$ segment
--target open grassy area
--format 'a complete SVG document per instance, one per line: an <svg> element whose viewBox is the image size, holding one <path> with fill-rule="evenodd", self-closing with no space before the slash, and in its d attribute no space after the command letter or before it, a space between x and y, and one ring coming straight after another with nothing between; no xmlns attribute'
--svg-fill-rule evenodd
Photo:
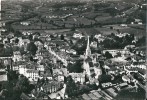
<svg viewBox="0 0 147 100"><path fill-rule="evenodd" d="M132 28L127 28L123 29L120 29L120 32L125 33L135 34L133 35L137 37L137 38L141 38L141 37L146 35L146 34L145 30Z"/></svg>

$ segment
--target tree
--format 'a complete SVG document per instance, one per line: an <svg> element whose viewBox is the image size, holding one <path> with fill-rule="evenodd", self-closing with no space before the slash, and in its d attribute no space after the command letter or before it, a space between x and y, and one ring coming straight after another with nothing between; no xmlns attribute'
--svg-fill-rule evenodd
<svg viewBox="0 0 147 100"><path fill-rule="evenodd" d="M24 50L24 46L21 46L19 49L19 50L21 54L22 55L26 53Z"/></svg>
<svg viewBox="0 0 147 100"><path fill-rule="evenodd" d="M19 41L19 39L17 37L15 40L15 43L18 43Z"/></svg>
<svg viewBox="0 0 147 100"><path fill-rule="evenodd" d="M112 76L110 75L100 75L98 79L100 83L102 83L111 82Z"/></svg>
<svg viewBox="0 0 147 100"><path fill-rule="evenodd" d="M30 51L31 54L34 55L35 55L37 50L38 50L37 46L33 43L35 42L30 42L27 46L27 50Z"/></svg>
<svg viewBox="0 0 147 100"><path fill-rule="evenodd" d="M15 73L17 72L10 70L7 75L8 76L8 80L11 81L16 81L18 78L18 74Z"/></svg>
<svg viewBox="0 0 147 100"><path fill-rule="evenodd" d="M64 40L64 35L62 34L60 38L62 39L60 40Z"/></svg>
<svg viewBox="0 0 147 100"><path fill-rule="evenodd" d="M15 89L18 90L22 91L22 92L26 93L30 92L28 91L29 89L29 81L25 76L21 75L20 75L16 84Z"/></svg>
<svg viewBox="0 0 147 100"><path fill-rule="evenodd" d="M38 32L36 32L32 35L36 35L40 36L41 34Z"/></svg>
<svg viewBox="0 0 147 100"><path fill-rule="evenodd" d="M1 44L0 42L0 48L4 48L4 44Z"/></svg>
<svg viewBox="0 0 147 100"><path fill-rule="evenodd" d="M74 72L78 72L77 73L83 72L82 65L83 64L79 61L75 61L77 62L73 64L69 63L67 67L67 68L70 73Z"/></svg>
<svg viewBox="0 0 147 100"><path fill-rule="evenodd" d="M6 81L8 82L3 82L2 85L1 89L3 90L7 90L8 91L7 96L7 97L11 97L13 93L13 84L14 83L10 82ZM7 100L7 99L6 98L6 100ZM11 99L10 98L10 100L11 100Z"/></svg>
<svg viewBox="0 0 147 100"><path fill-rule="evenodd" d="M76 50L76 51L79 55L83 54L83 53L86 49L87 40L86 42L85 38L81 38L83 39L80 39L76 42L72 48L72 49Z"/></svg>
<svg viewBox="0 0 147 100"><path fill-rule="evenodd" d="M129 17L129 19L128 17L126 21L129 25L130 23L135 21L135 19L131 17Z"/></svg>
<svg viewBox="0 0 147 100"><path fill-rule="evenodd" d="M108 59L113 58L112 55L113 54L110 54L107 50L105 53L105 57Z"/></svg>
<svg viewBox="0 0 147 100"><path fill-rule="evenodd" d="M78 95L77 94L77 91L78 89L74 81L71 76L68 76L67 79L66 88L65 92L67 93L69 97L74 96Z"/></svg>
<svg viewBox="0 0 147 100"><path fill-rule="evenodd" d="M32 40L34 38L32 37L34 36L30 35L28 36L29 40Z"/></svg>
<svg viewBox="0 0 147 100"><path fill-rule="evenodd" d="M119 52L117 52L117 56L120 57L121 57L121 53Z"/></svg>
<svg viewBox="0 0 147 100"><path fill-rule="evenodd" d="M0 92L0 97L4 98L2 100L6 100L7 97L8 95L8 90L7 89L4 89ZM0 100L1 100L1 99Z"/></svg>
<svg viewBox="0 0 147 100"><path fill-rule="evenodd" d="M19 31L15 31L15 32L14 36L17 37L22 36L22 33Z"/></svg>
<svg viewBox="0 0 147 100"><path fill-rule="evenodd" d="M113 26L110 26L110 29L113 29Z"/></svg>

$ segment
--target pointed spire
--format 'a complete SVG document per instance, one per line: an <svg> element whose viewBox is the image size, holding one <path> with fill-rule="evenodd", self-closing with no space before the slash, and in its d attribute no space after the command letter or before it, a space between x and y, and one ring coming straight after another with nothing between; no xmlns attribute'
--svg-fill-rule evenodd
<svg viewBox="0 0 147 100"><path fill-rule="evenodd" d="M89 35L88 38L86 51L86 55L85 53L86 57L90 55L91 55L90 44L89 39Z"/></svg>

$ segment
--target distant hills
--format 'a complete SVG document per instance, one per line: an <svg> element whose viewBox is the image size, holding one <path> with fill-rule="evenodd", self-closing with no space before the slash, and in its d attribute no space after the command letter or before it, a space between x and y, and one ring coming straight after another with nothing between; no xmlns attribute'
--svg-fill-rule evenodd
<svg viewBox="0 0 147 100"><path fill-rule="evenodd" d="M42 2L47 1L51 1L58 2L59 1L60 2L65 1L69 2L67 1L77 2L75 1L80 1L83 2L81 1L85 2L88 1L86 2L93 1L107 1L105 2L110 1L123 1L129 3L136 3L146 1L144 0L0 0L3 1L35 1L33 2L38 1L44 1Z"/></svg>

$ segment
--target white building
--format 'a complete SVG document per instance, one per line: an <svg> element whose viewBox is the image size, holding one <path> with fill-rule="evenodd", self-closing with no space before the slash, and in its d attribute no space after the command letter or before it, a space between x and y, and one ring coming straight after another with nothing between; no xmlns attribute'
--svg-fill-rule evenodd
<svg viewBox="0 0 147 100"><path fill-rule="evenodd" d="M85 74L81 73L69 73L69 74L76 83L79 82L82 84L85 82Z"/></svg>
<svg viewBox="0 0 147 100"><path fill-rule="evenodd" d="M27 26L31 24L31 22L29 21L24 21L19 23L22 25Z"/></svg>
<svg viewBox="0 0 147 100"><path fill-rule="evenodd" d="M37 70L27 70L25 74L25 75L29 80L30 81L35 81L36 82L38 80L39 76L39 71Z"/></svg>
<svg viewBox="0 0 147 100"><path fill-rule="evenodd" d="M82 39L80 38L85 37L81 34L83 33L74 33L73 37L75 38L79 38Z"/></svg>
<svg viewBox="0 0 147 100"><path fill-rule="evenodd" d="M12 58L14 62L21 61L22 61L22 57L20 51L16 51L14 52L13 53L13 58Z"/></svg>

